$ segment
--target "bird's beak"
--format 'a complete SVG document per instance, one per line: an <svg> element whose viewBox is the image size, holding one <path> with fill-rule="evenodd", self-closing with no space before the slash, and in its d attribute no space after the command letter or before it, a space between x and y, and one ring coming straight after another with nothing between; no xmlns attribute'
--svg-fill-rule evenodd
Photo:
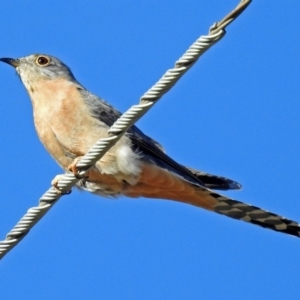
<svg viewBox="0 0 300 300"><path fill-rule="evenodd" d="M0 58L0 61L4 62L16 68L17 67L19 66L20 62L19 60L10 58Z"/></svg>

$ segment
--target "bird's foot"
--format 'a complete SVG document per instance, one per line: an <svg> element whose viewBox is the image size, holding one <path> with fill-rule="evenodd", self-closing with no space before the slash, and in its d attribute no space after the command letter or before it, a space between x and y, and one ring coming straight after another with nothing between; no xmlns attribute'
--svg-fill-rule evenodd
<svg viewBox="0 0 300 300"><path fill-rule="evenodd" d="M56 175L54 179L51 182L52 187L53 187L58 194L63 195L67 195L71 193L72 191L73 190L66 191L68 192L62 192L58 186L58 183L61 178L64 175Z"/></svg>
<svg viewBox="0 0 300 300"><path fill-rule="evenodd" d="M75 158L73 162L69 165L67 169L74 174L74 176L78 179L86 179L89 177L86 175L80 175L79 172L80 172L77 167L77 163L81 160L82 156L79 156Z"/></svg>

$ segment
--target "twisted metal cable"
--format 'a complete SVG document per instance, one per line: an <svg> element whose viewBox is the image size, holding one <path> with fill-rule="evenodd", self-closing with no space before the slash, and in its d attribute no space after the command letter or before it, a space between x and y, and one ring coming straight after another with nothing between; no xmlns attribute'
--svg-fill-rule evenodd
<svg viewBox="0 0 300 300"><path fill-rule="evenodd" d="M83 176L98 160L102 158L105 154L125 133L136 121L140 118L168 91L172 88L181 77L198 59L201 55L222 38L225 34L224 28L238 16L249 4L252 0L242 0L235 10L234 10L220 22L213 25L210 29L210 34L206 36L201 36L186 52L175 64L174 68L168 70L157 83L146 92L140 99L140 103L133 106L120 117L112 126L108 131L109 137L98 140L94 145L80 160L76 165L79 171L78 175ZM62 193L61 195L52 187L40 198L38 206L30 208L13 229L7 234L6 239L0 242L0 260L16 245L23 239L30 230L48 211L60 198L63 194L68 193L71 189L80 179L71 173L66 173L60 177L57 186Z"/></svg>

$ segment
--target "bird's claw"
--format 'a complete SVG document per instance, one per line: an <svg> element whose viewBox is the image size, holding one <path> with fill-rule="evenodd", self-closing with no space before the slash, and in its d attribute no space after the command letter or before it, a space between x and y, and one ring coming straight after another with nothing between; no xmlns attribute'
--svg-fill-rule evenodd
<svg viewBox="0 0 300 300"><path fill-rule="evenodd" d="M76 157L72 163L68 166L68 170L73 173L76 178L79 179L86 179L89 177L85 175L81 175L80 176L79 171L76 165L77 165L77 163L81 160L82 156L77 156L79 157Z"/></svg>
<svg viewBox="0 0 300 300"><path fill-rule="evenodd" d="M66 192L62 192L58 186L58 183L62 176L63 175L56 175L54 179L51 182L52 187L54 188L57 193L57 194L62 195L67 195L71 194L72 190L70 190Z"/></svg>

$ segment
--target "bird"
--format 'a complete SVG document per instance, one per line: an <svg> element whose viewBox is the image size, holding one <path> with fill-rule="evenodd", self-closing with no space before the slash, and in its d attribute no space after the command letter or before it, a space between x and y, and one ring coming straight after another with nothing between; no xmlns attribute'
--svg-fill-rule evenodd
<svg viewBox="0 0 300 300"><path fill-rule="evenodd" d="M298 237L300 236L300 225L296 222L271 212L262 209L227 197L214 190L239 190L242 186L235 181L227 178L206 173L184 165L177 162L167 155L163 147L156 141L145 134L134 125L125 134L77 183L77 188L105 197L115 198L121 195L133 198L144 197L148 198L172 200L193 205L235 219L251 223L266 228ZM121 115L119 111L101 98L93 94L81 85L75 78L70 68L59 59L50 55L38 53L16 59L10 58L0 58L1 61L14 67L28 93L32 103L34 122L38 136L45 148L61 167L68 172L77 173L76 164L80 159L98 139L108 137L108 130ZM57 183L53 182L54 188Z"/></svg>

